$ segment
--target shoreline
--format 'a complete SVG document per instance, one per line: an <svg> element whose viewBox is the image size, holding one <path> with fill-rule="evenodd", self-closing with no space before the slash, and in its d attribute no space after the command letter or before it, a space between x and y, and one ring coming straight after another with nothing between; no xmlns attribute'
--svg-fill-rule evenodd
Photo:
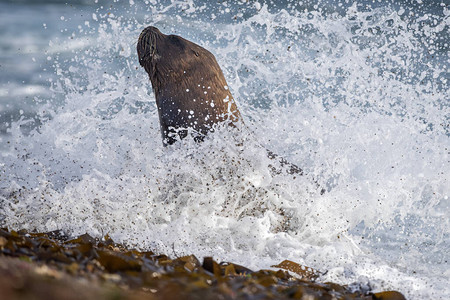
<svg viewBox="0 0 450 300"><path fill-rule="evenodd" d="M406 299L400 293L393 291L374 293L370 291L351 291L348 287L332 283L317 282L318 271L286 260L275 266L279 271L263 270L253 271L243 266L227 262L218 263L211 257L205 257L202 262L192 255L172 259L166 255L159 255L149 251L143 252L128 248L111 240L107 234L101 241L85 234L73 239L63 235L59 231L44 233L30 233L24 230L17 232L2 228L0 232L0 288L6 300L13 299L171 299L183 298L192 299L337 299L391 300Z"/></svg>

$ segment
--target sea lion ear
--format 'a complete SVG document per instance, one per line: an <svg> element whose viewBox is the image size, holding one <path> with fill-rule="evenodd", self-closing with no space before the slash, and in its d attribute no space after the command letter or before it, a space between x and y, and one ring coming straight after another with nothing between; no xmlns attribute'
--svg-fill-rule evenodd
<svg viewBox="0 0 450 300"><path fill-rule="evenodd" d="M195 54L198 58L199 54L197 51L193 50L192 50L194 54Z"/></svg>

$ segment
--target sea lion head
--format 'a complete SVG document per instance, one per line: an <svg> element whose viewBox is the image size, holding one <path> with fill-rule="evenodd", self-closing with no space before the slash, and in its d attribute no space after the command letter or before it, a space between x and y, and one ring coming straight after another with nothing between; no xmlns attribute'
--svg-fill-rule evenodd
<svg viewBox="0 0 450 300"><path fill-rule="evenodd" d="M137 45L137 52L140 64L147 72L153 88L158 109L163 140L163 144L171 144L176 140L171 138L176 132L183 132L176 134L182 138L187 135L185 129L190 128L202 137L213 129L213 125L224 121L239 122L241 118L222 71L212 53L195 43L176 35L166 35L162 33L156 27L150 26L144 29L139 37Z"/></svg>
<svg viewBox="0 0 450 300"><path fill-rule="evenodd" d="M187 67L190 65L198 64L197 59L201 50L206 50L191 42L177 35L166 35L160 32L158 28L150 26L143 30L139 37L137 45L137 51L140 65L145 69L149 76L156 94L158 94L160 88L164 81L170 80L170 82L173 82L176 71L182 67Z"/></svg>

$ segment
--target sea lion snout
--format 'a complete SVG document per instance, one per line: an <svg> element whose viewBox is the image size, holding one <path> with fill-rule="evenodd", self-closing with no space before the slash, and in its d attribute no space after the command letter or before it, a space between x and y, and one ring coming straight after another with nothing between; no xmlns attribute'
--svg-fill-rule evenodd
<svg viewBox="0 0 450 300"><path fill-rule="evenodd" d="M147 26L141 33L138 40L137 47L137 51L139 59L139 62L141 66L145 67L146 64L151 63L152 60L156 60L159 56L157 50L158 40L162 40L163 35L158 28L151 26Z"/></svg>

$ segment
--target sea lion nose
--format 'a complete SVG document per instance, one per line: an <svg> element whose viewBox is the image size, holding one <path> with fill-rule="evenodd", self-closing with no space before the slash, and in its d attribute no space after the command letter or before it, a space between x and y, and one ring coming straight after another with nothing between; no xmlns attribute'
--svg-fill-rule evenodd
<svg viewBox="0 0 450 300"><path fill-rule="evenodd" d="M142 31L141 36L143 35L152 34L150 33L157 34L161 34L160 30L157 28L153 26L149 26L147 27Z"/></svg>

